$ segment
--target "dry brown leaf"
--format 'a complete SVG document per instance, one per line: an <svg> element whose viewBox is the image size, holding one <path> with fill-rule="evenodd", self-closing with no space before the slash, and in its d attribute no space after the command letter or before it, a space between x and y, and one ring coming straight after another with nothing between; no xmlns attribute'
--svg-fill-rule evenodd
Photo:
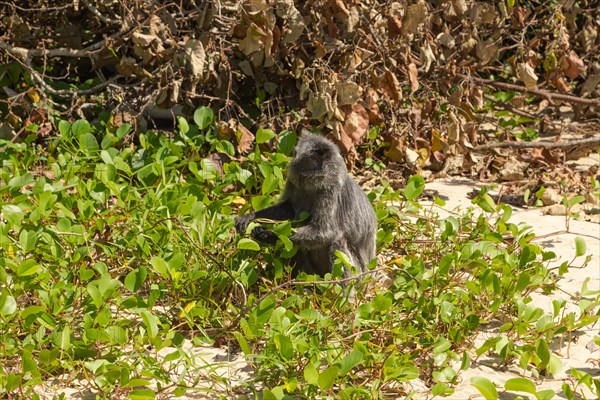
<svg viewBox="0 0 600 400"><path fill-rule="evenodd" d="M434 153L442 151L447 144L444 142L440 131L434 128L431 132L432 137L431 144L431 149Z"/></svg>
<svg viewBox="0 0 600 400"><path fill-rule="evenodd" d="M600 94L600 71L595 72L597 73L590 74L582 86L581 91L582 95L586 96L595 91L598 94Z"/></svg>
<svg viewBox="0 0 600 400"><path fill-rule="evenodd" d="M438 35L436 39L444 46L450 49L454 48L456 44L456 42L452 35L446 32L443 32Z"/></svg>
<svg viewBox="0 0 600 400"><path fill-rule="evenodd" d="M337 98L337 102L339 106L343 106L353 104L357 102L359 98L360 94L360 87L356 83L352 82L339 82L336 84Z"/></svg>
<svg viewBox="0 0 600 400"><path fill-rule="evenodd" d="M420 47L419 51L420 53L419 57L422 64L421 68L424 72L428 72L430 70L431 66L436 60L436 58L433 52L429 43L424 44L426 45Z"/></svg>
<svg viewBox="0 0 600 400"><path fill-rule="evenodd" d="M515 24L522 30L525 26L525 22L527 13L525 9L526 8L520 7L522 6L517 6L513 8L512 19Z"/></svg>
<svg viewBox="0 0 600 400"><path fill-rule="evenodd" d="M394 39L401 35L402 31L402 18L396 15L392 15L388 17L387 24L388 28L388 32L390 39Z"/></svg>
<svg viewBox="0 0 600 400"><path fill-rule="evenodd" d="M563 61L561 64L563 72L566 76L572 79L576 78L577 76L582 75L585 71L585 67L583 62L577 55L573 50L568 55L564 57Z"/></svg>
<svg viewBox="0 0 600 400"><path fill-rule="evenodd" d="M139 32L133 32L131 36L133 43L142 47L147 47L151 45L155 40L161 40L155 35L147 34L143 34Z"/></svg>
<svg viewBox="0 0 600 400"><path fill-rule="evenodd" d="M298 40L306 27L302 16L295 6L293 0L278 0L276 3L276 12L279 17L283 18L286 23L286 25L283 30L283 43L292 43Z"/></svg>
<svg viewBox="0 0 600 400"><path fill-rule="evenodd" d="M525 171L529 168L529 163L523 162L511 157L509 161L505 162L502 168L499 172L499 179L505 181L518 181L524 179L525 175Z"/></svg>
<svg viewBox="0 0 600 400"><path fill-rule="evenodd" d="M452 144L457 143L459 142L460 138L460 127L458 121L455 121L448 124L448 142Z"/></svg>
<svg viewBox="0 0 600 400"><path fill-rule="evenodd" d="M498 52L498 47L494 45L491 39L487 39L484 41L478 40L475 46L476 55L482 62L482 64L487 64L495 58Z"/></svg>
<svg viewBox="0 0 600 400"><path fill-rule="evenodd" d="M417 67L414 63L410 63L408 66L408 76L411 87L411 94L415 92L419 88L418 75L418 71Z"/></svg>
<svg viewBox="0 0 600 400"><path fill-rule="evenodd" d="M368 87L364 102L365 109L367 110L369 116L369 120L370 124L374 124L380 121L383 117L383 116L378 105L379 96L375 90Z"/></svg>
<svg viewBox="0 0 600 400"><path fill-rule="evenodd" d="M385 72L379 83L379 89L385 94L392 99L399 102L402 98L402 92L398 81L396 77L387 67Z"/></svg>
<svg viewBox="0 0 600 400"><path fill-rule="evenodd" d="M418 3L410 5L406 8L406 12L401 27L403 34L413 34L417 33L419 26L424 23L427 17L427 6L425 2L421 1Z"/></svg>
<svg viewBox="0 0 600 400"><path fill-rule="evenodd" d="M534 69L530 64L526 63L519 63L517 66L517 70L519 78L523 81L527 89L534 89L537 87L537 83L538 77L535 73Z"/></svg>
<svg viewBox="0 0 600 400"><path fill-rule="evenodd" d="M275 53L275 52L278 47L281 40L281 32L280 28L276 25L275 25L272 31L272 35L273 39L272 40L272 44L270 52L271 54Z"/></svg>
<svg viewBox="0 0 600 400"><path fill-rule="evenodd" d="M350 12L344 3L344 1L342 0L332 0L332 2L334 6L333 8L338 11L339 11L347 16L350 15Z"/></svg>
<svg viewBox="0 0 600 400"><path fill-rule="evenodd" d="M193 39L189 39L184 48L185 54L185 60L189 70L196 81L200 80L204 72L206 59L206 54L203 46L200 40Z"/></svg>
<svg viewBox="0 0 600 400"><path fill-rule="evenodd" d="M352 72L355 71L358 66L374 54L374 53L368 50L356 47L353 52L348 62L348 71Z"/></svg>
<svg viewBox="0 0 600 400"><path fill-rule="evenodd" d="M420 156L419 152L413 150L409 148L405 148L404 160L409 167L413 169L417 168L419 166L419 162Z"/></svg>
<svg viewBox="0 0 600 400"><path fill-rule="evenodd" d="M483 91L480 87L476 86L475 86L471 88L471 89L469 97L471 102L474 106L478 108L482 108L484 106Z"/></svg>
<svg viewBox="0 0 600 400"><path fill-rule="evenodd" d="M345 112L345 118L341 131L342 135L346 135L351 141L353 146L362 144L367 135L369 124L369 117L366 109L362 105L357 103L350 106L345 106L340 108Z"/></svg>
<svg viewBox="0 0 600 400"><path fill-rule="evenodd" d="M418 107L413 105L410 112L410 119L412 127L416 130L420 127L422 119L421 117L422 113L422 109Z"/></svg>
<svg viewBox="0 0 600 400"><path fill-rule="evenodd" d="M244 154L251 150L253 142L255 137L245 126L240 123L236 121L237 125L236 135L238 146L237 146L239 154Z"/></svg>
<svg viewBox="0 0 600 400"><path fill-rule="evenodd" d="M460 107L462 102L463 92L462 88L458 87L448 96L448 102L454 106L456 107Z"/></svg>
<svg viewBox="0 0 600 400"><path fill-rule="evenodd" d="M548 79L556 88L563 92L570 92L571 90L570 85L566 82L562 76L555 72L550 74L549 73Z"/></svg>
<svg viewBox="0 0 600 400"><path fill-rule="evenodd" d="M398 139L394 139L390 144L390 146L385 153L386 156L390 161L399 163L404 161L405 153L405 148L404 144L399 141Z"/></svg>

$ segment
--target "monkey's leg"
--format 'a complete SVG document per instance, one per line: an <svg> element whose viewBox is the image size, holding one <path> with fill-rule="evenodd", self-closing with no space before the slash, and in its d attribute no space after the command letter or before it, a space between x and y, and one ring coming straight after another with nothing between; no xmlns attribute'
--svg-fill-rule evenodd
<svg viewBox="0 0 600 400"><path fill-rule="evenodd" d="M332 269L333 265L336 258L335 252L339 250L341 252L345 254L349 259L352 265L358 273L363 272L363 266L359 258L348 244L345 241L341 240L333 244L330 249L330 259ZM343 278L348 278L354 275L352 268L347 266L344 264L343 268L344 268Z"/></svg>

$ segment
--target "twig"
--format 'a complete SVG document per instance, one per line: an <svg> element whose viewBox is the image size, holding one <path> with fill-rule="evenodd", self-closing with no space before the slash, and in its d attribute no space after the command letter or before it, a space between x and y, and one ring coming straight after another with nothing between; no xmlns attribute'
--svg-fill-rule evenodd
<svg viewBox="0 0 600 400"><path fill-rule="evenodd" d="M304 281L290 280L272 288L255 301L251 306L247 306L242 309L238 315L228 326L226 330L229 331L237 327L240 321L247 312L260 304L265 298L281 289L292 286L312 286L332 284L337 284L357 280L367 275L391 269L387 266L363 272L347 278L330 280L312 281ZM392 268L392 270L404 270L400 268Z"/></svg>
<svg viewBox="0 0 600 400"><path fill-rule="evenodd" d="M483 95L485 99L492 102L496 105L511 112L515 114L534 119L539 119L540 117L525 111L517 109L511 105L501 101L499 101L491 96L487 95Z"/></svg>
<svg viewBox="0 0 600 400"><path fill-rule="evenodd" d="M43 11L41 12L58 11L65 10L65 9L73 7L73 4L67 4L62 6L50 7L44 6L37 8L27 8L21 7L15 4L6 2L4 1L0 1L1 6L2 5L6 5L14 8L20 11L27 12L38 12Z"/></svg>
<svg viewBox="0 0 600 400"><path fill-rule="evenodd" d="M600 148L600 136L598 136L589 138L564 142L508 142L488 143L474 147L473 151L478 151L499 148L518 148L522 149L527 148L535 148L554 149L558 148L563 149L582 146L590 146L591 149Z"/></svg>
<svg viewBox="0 0 600 400"><path fill-rule="evenodd" d="M455 79L471 81L481 85L491 86L499 89L508 90L531 94L540 97L546 98L551 101L554 100L559 100L567 102L588 105L596 108L600 108L600 99L591 99L543 90L537 89L529 89L518 85L470 76L462 74L456 74Z"/></svg>

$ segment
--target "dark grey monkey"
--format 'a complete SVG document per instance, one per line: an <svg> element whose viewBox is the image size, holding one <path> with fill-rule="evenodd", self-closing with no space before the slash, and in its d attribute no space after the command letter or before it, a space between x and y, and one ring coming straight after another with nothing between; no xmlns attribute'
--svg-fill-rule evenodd
<svg viewBox="0 0 600 400"><path fill-rule="evenodd" d="M302 212L308 212L309 216L306 220L300 222L296 231L290 237L291 241L299 248L293 260L295 270L322 275L332 271L335 250L340 250L348 256L359 272L365 271L367 265L375 256L377 220L374 211L366 195L348 173L346 166L337 146L329 140L305 131L301 136L295 149L287 170L287 181L282 197L276 205L238 217L234 223L238 233L244 234L249 223L256 218L298 221ZM276 235L261 225L252 230L252 236L259 241L274 244L277 239ZM350 276L350 271L345 267L344 277Z"/></svg>

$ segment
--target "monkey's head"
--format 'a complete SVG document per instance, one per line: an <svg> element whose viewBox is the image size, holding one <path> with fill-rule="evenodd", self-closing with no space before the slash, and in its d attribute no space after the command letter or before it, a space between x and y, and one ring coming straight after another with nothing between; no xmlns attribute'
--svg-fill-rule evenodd
<svg viewBox="0 0 600 400"><path fill-rule="evenodd" d="M306 189L318 189L341 185L347 173L346 165L341 155L338 147L333 143L323 137L304 131L301 136L294 150L293 157L288 166L288 180L298 187Z"/></svg>

